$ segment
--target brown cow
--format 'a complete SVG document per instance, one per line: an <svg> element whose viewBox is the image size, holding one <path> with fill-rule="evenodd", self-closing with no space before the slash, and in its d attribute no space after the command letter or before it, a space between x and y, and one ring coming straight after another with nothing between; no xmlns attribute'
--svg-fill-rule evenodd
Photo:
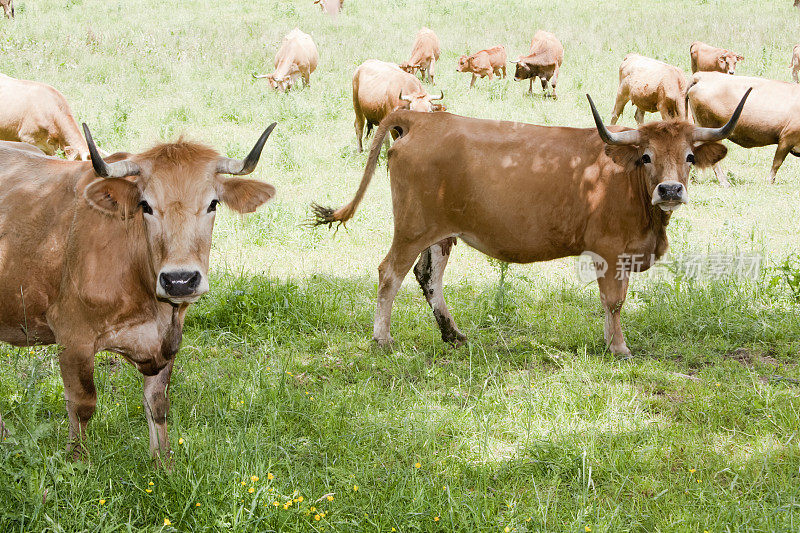
<svg viewBox="0 0 800 533"><path fill-rule="evenodd" d="M699 41L695 41L690 46L691 65L692 73L700 71L714 71L734 75L738 62L744 60L744 56L735 53L725 49L714 47Z"/></svg>
<svg viewBox="0 0 800 533"><path fill-rule="evenodd" d="M438 105L432 102L443 99L443 93L438 97L428 94L418 79L413 75L403 71L397 65L372 59L364 62L356 70L353 76L353 105L355 113L355 127L359 152L363 151L362 141L365 123L367 127L366 135L390 113L398 107L407 107L413 111L428 112L434 111Z"/></svg>
<svg viewBox="0 0 800 533"><path fill-rule="evenodd" d="M532 94L532 86L534 79L539 78L543 89L546 94L548 82L552 88L552 97L557 99L556 88L560 68L563 62L564 52L563 46L555 35L543 30L538 30L533 37L530 50L527 56L520 55L517 60L511 62L516 63L515 80L520 81L529 78L529 94Z"/></svg>
<svg viewBox="0 0 800 533"><path fill-rule="evenodd" d="M358 192L349 204L336 210L313 205L316 224L342 223L352 218L372 178L384 136L392 129L402 133L387 154L394 215L394 235L390 251L379 267L378 301L372 337L381 345L391 343L390 324L392 304L403 279L419 255L414 272L431 307L445 341L460 345L466 338L456 327L442 295L442 278L452 243L456 237L482 252L504 262L526 263L576 255L590 250L597 263L612 267L598 276L602 304L605 309L605 339L612 353L630 354L621 329L620 311L626 297L629 271L646 271L668 248L666 228L672 211L688 201L687 187L692 164L708 167L724 157L727 149L719 142L734 128L745 98L728 123L720 129L699 128L681 121L647 123L634 130L615 127L609 132L592 103L592 110L597 128L549 127L462 117L446 113L422 114L399 110L387 117L378 128Z"/></svg>
<svg viewBox="0 0 800 533"><path fill-rule="evenodd" d="M714 72L699 72L693 75L686 95L695 121L698 125L711 126L724 122L723 116L735 106L735 100L751 88L753 92L747 110L728 139L745 148L757 147L778 144L767 181L774 184L776 174L789 153L800 158L800 86L787 82L754 77L730 76ZM714 170L721 184L728 187L728 181L720 165L715 165Z"/></svg>
<svg viewBox="0 0 800 533"><path fill-rule="evenodd" d="M798 79L798 73L800 70L800 45L794 45L792 52L792 57L790 66L792 69L792 75L793 79L796 83L800 83L800 79Z"/></svg>
<svg viewBox="0 0 800 533"><path fill-rule="evenodd" d="M49 155L54 155L57 150L63 150L68 159L77 159L88 160L89 156L88 148L82 136L65 97L52 86L39 82L16 79L0 74L0 115L0 140L27 142L36 146Z"/></svg>
<svg viewBox="0 0 800 533"><path fill-rule="evenodd" d="M492 81L494 74L506 78L506 64L507 58L506 51L504 46L496 46L491 48L479 51L471 55L463 55L459 58L459 62L457 68L457 72L467 72L472 73L470 88L473 87L477 78L488 77Z"/></svg>
<svg viewBox="0 0 800 533"><path fill-rule="evenodd" d="M314 0L314 4L319 5L322 11L335 18L341 10L343 6L343 0Z"/></svg>
<svg viewBox="0 0 800 533"><path fill-rule="evenodd" d="M253 172L274 123L265 131L245 160L227 159L206 146L182 140L169 144L161 144L141 154L116 154L103 161L84 125L92 162L66 162L0 143L0 340L19 346L60 344L59 360L69 420L69 448L76 457L82 454L87 423L96 409L96 393L93 376L96 353L104 350L119 353L144 373L144 407L149 429L150 451L156 459L169 456L166 421L169 404L167 392L175 356L180 346L186 308L208 290L208 264L216 207L220 202L241 213L251 212L274 196L275 188L267 183L241 178L224 178L224 174L243 175Z"/></svg>
<svg viewBox="0 0 800 533"><path fill-rule="evenodd" d="M660 112L662 119L676 118L686 120L687 116L686 112L685 93L687 84L684 73L678 68L658 60L632 53L625 56L619 70L619 85L611 121L612 125L616 124L624 109L627 102L631 101L636 108L635 119L638 125L643 123L645 112Z"/></svg>
<svg viewBox="0 0 800 533"><path fill-rule="evenodd" d="M427 76L429 83L434 83L435 62L439 60L440 54L440 45L438 37L433 31L428 28L424 27L417 33L412 50L411 56L409 60L400 64L399 67L406 72L413 74L419 71L423 80Z"/></svg>
<svg viewBox="0 0 800 533"><path fill-rule="evenodd" d="M15 12L13 4L13 0L0 0L0 6L2 6L4 13L6 18L13 19L15 15Z"/></svg>
<svg viewBox="0 0 800 533"><path fill-rule="evenodd" d="M316 69L319 57L317 48L310 35L302 32L298 27L285 36L274 60L275 71L270 74L262 75L252 74L255 79L267 79L273 89L285 92L293 87L298 78L302 77L305 86L310 86L310 75Z"/></svg>

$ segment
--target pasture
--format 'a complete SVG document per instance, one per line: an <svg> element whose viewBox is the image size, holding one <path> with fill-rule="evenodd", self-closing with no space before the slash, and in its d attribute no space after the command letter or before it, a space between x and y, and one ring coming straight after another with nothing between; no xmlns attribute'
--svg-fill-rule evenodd
<svg viewBox="0 0 800 533"><path fill-rule="evenodd" d="M597 286L578 280L573 259L504 267L459 242L445 277L446 296L456 321L471 343L456 350L442 343L429 307L411 275L398 296L393 317L394 352L378 349L370 342L378 265L388 249L392 231L391 204L384 157L356 218L337 232L304 226L311 202L340 206L351 199L368 156L356 153L351 93L351 73L365 59L406 60L417 29L430 26L443 43L434 89L443 89L448 112L477 117L584 127L593 125L585 93L590 93L608 122L616 92L619 63L628 51L658 58L689 72L689 45L696 38L745 55L737 73L790 81L789 64L800 18L789 0L529 1L346 0L342 14L333 21L309 0L200 1L116 0L17 0L15 21L0 20L0 73L51 83L67 97L77 121L88 123L101 147L135 152L184 134L232 157L243 157L269 122L278 121L254 177L273 183L278 197L257 213L242 217L222 207L213 239L211 292L190 309L170 389L170 436L175 453L173 471L153 469L148 453L140 373L109 353L97 358L98 409L89 427L89 462L71 463L64 452L68 426L55 348L0 348L0 411L11 435L0 444L0 531L710 531L799 531L800 525L800 269L798 242L800 162L788 157L773 187L764 183L775 147L748 150L732 145L723 164L734 187L721 189L710 172L697 174L689 189L691 203L674 213L669 229L671 258L756 255L764 259L754 277L690 275L670 262L655 275L634 275L622 317L633 358L615 358L605 348ZM526 94L528 82L480 80L468 91L470 76L454 71L461 53L506 44L510 59L527 52L532 34L541 27L557 34L566 49L556 101ZM313 36L321 55L310 87L277 94L250 74L270 72L281 37L296 26ZM630 103L619 123L634 126Z"/></svg>

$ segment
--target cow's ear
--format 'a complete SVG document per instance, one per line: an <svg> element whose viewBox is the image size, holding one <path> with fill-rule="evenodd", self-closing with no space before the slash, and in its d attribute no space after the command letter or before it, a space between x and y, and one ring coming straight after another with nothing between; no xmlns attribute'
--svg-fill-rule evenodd
<svg viewBox="0 0 800 533"><path fill-rule="evenodd" d="M722 160L727 155L727 147L718 142L707 142L709 143L704 143L694 148L695 164L698 167L702 169L710 167Z"/></svg>
<svg viewBox="0 0 800 533"><path fill-rule="evenodd" d="M743 61L745 59L744 56L740 55L738 55L736 56L738 61Z"/></svg>
<svg viewBox="0 0 800 533"><path fill-rule="evenodd" d="M84 197L89 205L109 216L125 218L129 218L136 209L140 200L140 193L138 187L133 183L123 178L98 178L89 184L84 191Z"/></svg>
<svg viewBox="0 0 800 533"><path fill-rule="evenodd" d="M235 178L225 178L218 181L217 190L219 195L220 201L236 211L240 213L248 213L252 212L275 196L276 191L275 187L269 184L251 179Z"/></svg>
<svg viewBox="0 0 800 533"><path fill-rule="evenodd" d="M627 171L632 171L640 157L640 150L638 146L632 145L606 145L605 152L615 163L623 167Z"/></svg>

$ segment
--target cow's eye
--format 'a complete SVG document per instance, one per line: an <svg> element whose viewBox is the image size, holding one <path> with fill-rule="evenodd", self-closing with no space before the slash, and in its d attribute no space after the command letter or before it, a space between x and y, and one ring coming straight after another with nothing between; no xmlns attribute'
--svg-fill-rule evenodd
<svg viewBox="0 0 800 533"><path fill-rule="evenodd" d="M651 163L651 157L647 154L643 154L640 159L641 163L646 164Z"/></svg>
<svg viewBox="0 0 800 533"><path fill-rule="evenodd" d="M151 207L148 202L142 200L139 204L144 214L147 214L152 215L153 211Z"/></svg>
<svg viewBox="0 0 800 533"><path fill-rule="evenodd" d="M210 204L207 210L208 213L216 211L219 201L216 199L214 199Z"/></svg>
<svg viewBox="0 0 800 533"><path fill-rule="evenodd" d="M687 159L686 159L689 164L695 164L695 158L694 154L691 154L691 153L687 155Z"/></svg>

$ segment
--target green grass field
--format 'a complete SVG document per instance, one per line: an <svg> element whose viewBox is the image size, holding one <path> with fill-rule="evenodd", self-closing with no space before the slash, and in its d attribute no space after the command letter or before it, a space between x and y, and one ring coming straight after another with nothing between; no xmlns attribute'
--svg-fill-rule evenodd
<svg viewBox="0 0 800 533"><path fill-rule="evenodd" d="M688 45L697 38L744 54L739 73L790 81L789 62L800 18L789 0L498 1L346 0L343 14L333 22L308 0L230 2L131 0L17 0L17 21L0 20L0 73L51 83L66 95L79 122L86 121L102 147L137 151L184 134L234 156L243 156L269 122L278 121L255 176L276 185L279 196L258 213L243 218L223 209L217 221L212 259L213 290L191 309L171 386L170 434L175 452L172 472L151 467L138 371L106 353L97 358L98 409L90 425L89 462L73 464L64 454L68 428L54 348L0 348L0 411L12 435L0 445L0 531L610 531L800 531L800 266L796 263L800 164L789 157L771 187L764 183L775 147L747 150L732 145L725 164L734 187L722 190L708 172L690 185L691 204L674 214L669 231L672 255L757 253L765 259L755 279L692 279L675 270L634 278L623 314L632 359L620 360L607 353L602 337L603 315L596 286L577 281L573 259L510 267L500 285L501 266L460 243L444 278L450 308L471 343L456 350L443 344L424 298L410 276L394 307L395 352L379 350L370 343L378 266L391 240L391 202L384 164L347 232L302 227L312 201L339 206L353 197L367 156L355 152L351 90L351 72L365 59L405 60L418 27L436 30L443 48L436 78L450 112L472 116L556 125L591 126L585 93L589 92L609 119L622 56L634 51L689 69ZM467 51L505 43L512 57L525 52L537 28L554 31L566 48L557 101L523 95L528 83L481 80L468 92L469 76L455 72L457 57ZM296 26L313 35L321 54L311 87L277 95L250 75L269 71L281 37ZM633 110L628 107L621 123L633 126Z"/></svg>

